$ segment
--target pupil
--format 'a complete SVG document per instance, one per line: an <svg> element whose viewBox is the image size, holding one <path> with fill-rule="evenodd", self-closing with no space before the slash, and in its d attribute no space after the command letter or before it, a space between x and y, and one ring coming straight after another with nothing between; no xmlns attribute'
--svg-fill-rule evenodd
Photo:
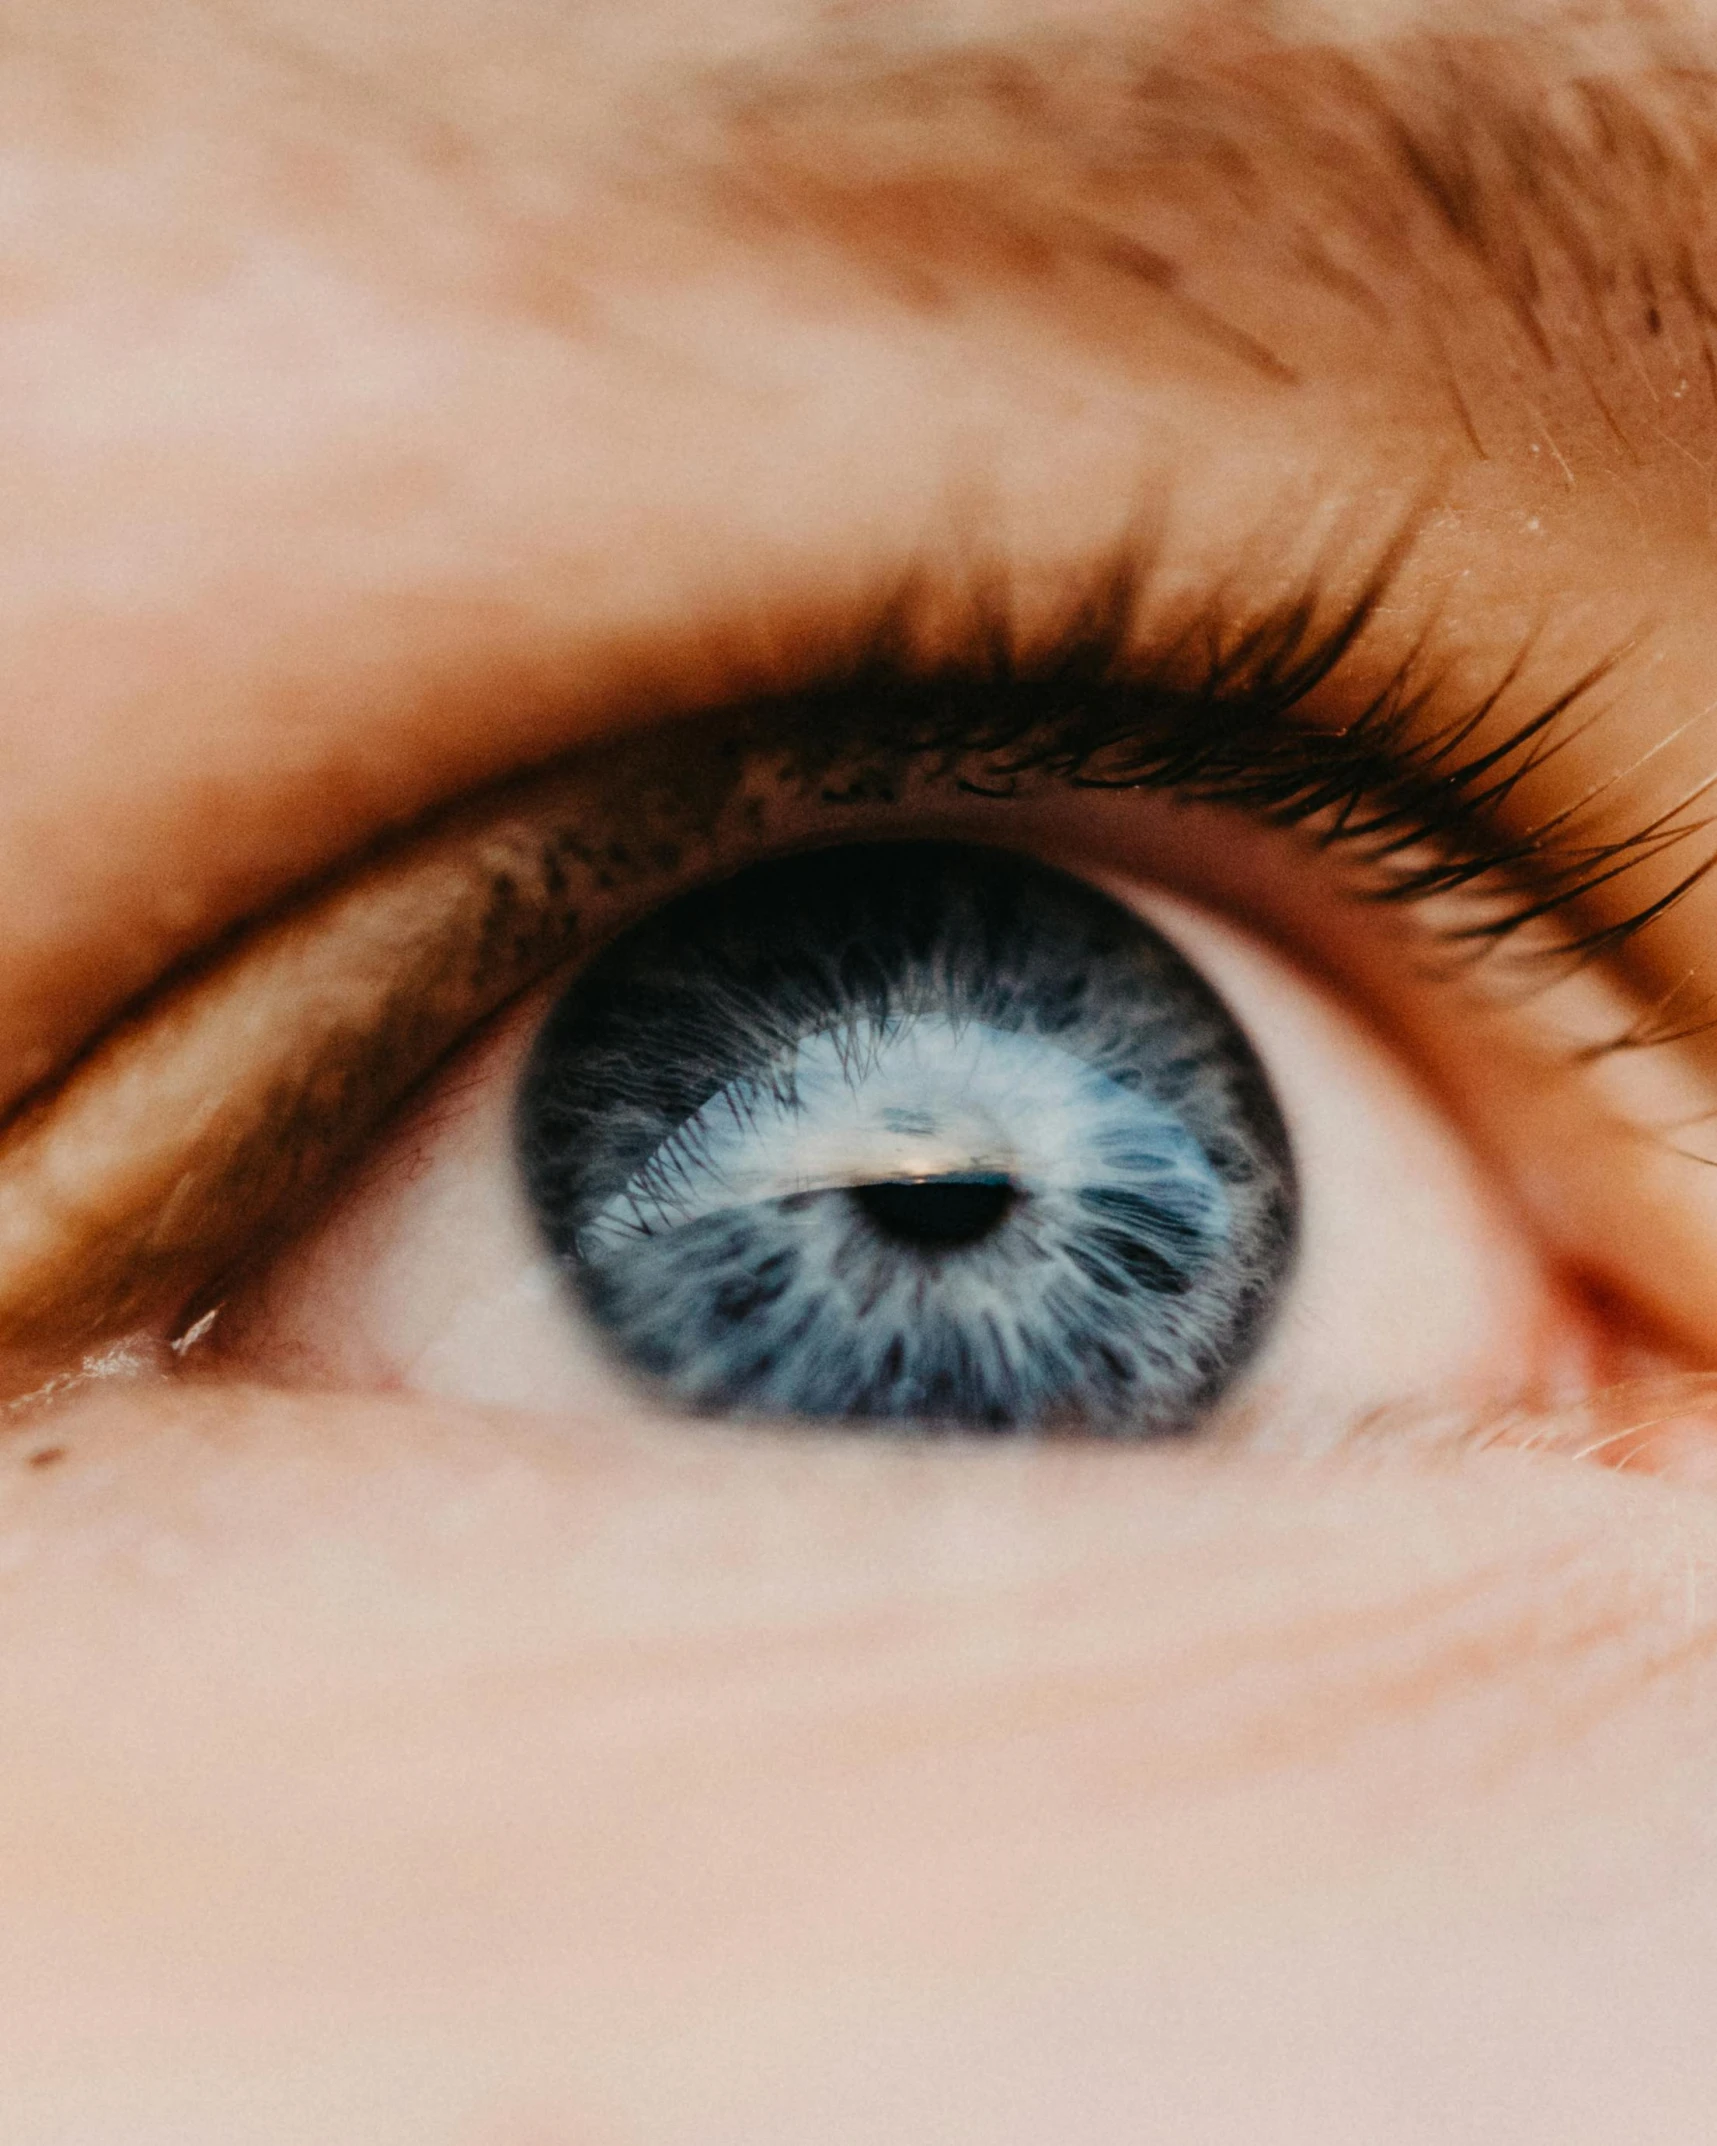
<svg viewBox="0 0 1717 2146"><path fill-rule="evenodd" d="M953 1247L973 1243L990 1234L1010 1211L1019 1195L1006 1177L947 1177L934 1179L885 1181L852 1187L852 1197L867 1217L886 1235L902 1243L923 1248Z"/></svg>

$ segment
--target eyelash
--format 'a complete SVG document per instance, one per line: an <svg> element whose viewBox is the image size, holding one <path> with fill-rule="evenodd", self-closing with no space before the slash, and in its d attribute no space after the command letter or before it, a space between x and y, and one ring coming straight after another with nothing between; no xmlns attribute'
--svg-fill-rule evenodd
<svg viewBox="0 0 1717 2146"><path fill-rule="evenodd" d="M520 779L384 846L335 887L252 927L240 945L156 992L0 1136L0 1176L23 1223L0 1242L0 1349L31 1375L176 1313L184 1325L208 1308L229 1276L303 1220L404 1096L503 1003L669 895L790 842L772 813L847 814L835 840L875 835L905 794L1016 798L1033 789L1151 789L1183 802L1223 805L1357 860L1356 894L1418 911L1430 936L1479 953L1519 936L1576 962L1612 950L1697 883L1703 864L1620 926L1528 934L1567 915L1589 891L1696 832L1675 813L1602 845L1577 839L1591 797L1529 832L1499 833L1497 812L1561 744L1611 665L1601 667L1488 743L1482 734L1523 671L1524 654L1483 700L1417 734L1450 686L1411 658L1346 710L1339 675L1391 590L1411 535L1399 537L1345 602L1319 572L1271 609L1212 603L1178 633L1151 623L1148 562L1134 546L1112 558L1050 631L1027 636L1000 585L977 590L938 645L931 582L912 583L806 654L791 689L749 694L718 712ZM208 1129L209 1065L233 1089ZM126 1157L120 1185L87 1157Z"/></svg>
<svg viewBox="0 0 1717 2146"><path fill-rule="evenodd" d="M1504 832L1499 817L1521 789L1592 720L1585 707L1629 653L1623 647L1491 738L1485 732L1519 680L1531 649L1522 649L1480 699L1429 725L1426 712L1449 700L1448 682L1410 654L1335 725L1306 718L1384 605L1412 542L1400 537L1354 595L1335 606L1318 576L1272 610L1225 629L1213 615L1154 647L1140 635L1147 575L1129 550L1045 642L1023 647L1003 594L975 598L955 649L930 671L918 660L920 595L911 585L888 602L842 666L782 702L804 736L834 741L820 758L830 768L861 738L870 746L854 788L884 796L906 766L934 766L965 793L1010 799L1024 779L1044 775L1073 788L1159 791L1181 802L1230 807L1357 862L1360 898L1397 907L1434 906L1424 925L1432 938L1479 955L1568 916L1601 887L1695 839L1710 823L1691 814L1701 790L1623 834L1582 841L1591 814L1636 771L1625 767L1560 811ZM1708 855L1626 916L1594 929L1537 937L1530 958L1539 965L1610 956L1695 889L1717 860Z"/></svg>

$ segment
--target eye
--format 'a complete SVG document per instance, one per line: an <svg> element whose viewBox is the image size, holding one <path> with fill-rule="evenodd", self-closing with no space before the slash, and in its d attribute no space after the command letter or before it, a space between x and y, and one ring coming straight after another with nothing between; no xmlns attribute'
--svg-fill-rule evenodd
<svg viewBox="0 0 1717 2146"><path fill-rule="evenodd" d="M223 1309L217 1360L266 1374L567 1409L634 1395L685 1414L1151 1436L1218 1430L1314 1442L1374 1417L1524 1404L1580 1389L1595 1373L1591 1325L1429 1095L1329 991L1237 927L1136 883L1095 884L1029 856L966 843L860 843L767 861L667 903L571 978L536 994L433 1085L328 1218Z"/></svg>
<svg viewBox="0 0 1717 2146"><path fill-rule="evenodd" d="M1642 865L1644 926L1678 893L1653 876L1675 820L1602 841L1535 784L1593 681L1533 682L1511 664L1477 704L1413 669L1341 683L1387 581L1338 603L1317 583L1283 607L1141 619L1124 572L1072 604L1042 644L1022 640L985 601L929 653L893 610L813 652L814 678L597 746L412 828L151 999L0 1133L0 1366L25 1399L117 1364L417 1390L552 1409L645 1403L700 1414L1320 1441L1356 1424L1456 1423L1586 1396L1601 1377L1671 1367L1706 1334L1708 1172L1651 1129L1691 1116L1678 1048L1602 1049L1654 1025L1581 956L1629 937L1613 906L1595 935L1580 904Z"/></svg>

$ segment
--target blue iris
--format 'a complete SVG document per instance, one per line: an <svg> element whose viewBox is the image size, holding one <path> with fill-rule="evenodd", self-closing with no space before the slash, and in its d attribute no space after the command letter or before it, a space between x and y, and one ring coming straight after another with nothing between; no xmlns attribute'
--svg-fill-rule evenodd
<svg viewBox="0 0 1717 2146"><path fill-rule="evenodd" d="M540 1035L519 1099L520 1157L533 1206L575 1296L617 1354L693 1411L1150 1434L1190 1429L1253 1354L1290 1269L1297 1203L1287 1140L1266 1077L1216 994L1160 935L1089 886L1029 861L985 850L918 842L829 851L767 863L670 906L622 939L569 989Z"/></svg>

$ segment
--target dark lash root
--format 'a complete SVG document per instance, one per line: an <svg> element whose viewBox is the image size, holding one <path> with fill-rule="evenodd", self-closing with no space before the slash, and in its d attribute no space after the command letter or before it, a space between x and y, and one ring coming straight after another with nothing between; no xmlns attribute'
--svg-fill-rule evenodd
<svg viewBox="0 0 1717 2146"><path fill-rule="evenodd" d="M1037 776L1086 789L1150 788L1189 803L1229 806L1355 860L1358 897L1399 907L1431 905L1426 921L1436 943L1472 959L1509 944L1534 980L1613 955L1696 888L1717 861L1707 853L1625 917L1583 930L1577 912L1597 890L1694 842L1713 822L1695 809L1717 775L1629 833L1593 839L1592 822L1651 755L1645 753L1544 818L1505 828L1502 813L1523 786L1603 716L1595 696L1632 650L1627 643L1496 735L1494 719L1525 673L1529 643L1477 703L1436 724L1426 712L1448 698L1447 680L1416 650L1336 728L1305 712L1366 634L1412 545L1411 530L1397 539L1350 600L1332 609L1319 576L1257 622L1227 635L1208 619L1141 659L1139 621L1146 574L1130 549L1047 641L1023 646L1004 589L977 592L954 654L924 661L926 594L911 583L880 608L869 630L823 678L757 710L792 737L793 774L833 803L888 802L925 769L970 794L1012 799ZM1709 1025L1683 1008L1674 1021L1647 1021L1603 1049L1638 1049Z"/></svg>

